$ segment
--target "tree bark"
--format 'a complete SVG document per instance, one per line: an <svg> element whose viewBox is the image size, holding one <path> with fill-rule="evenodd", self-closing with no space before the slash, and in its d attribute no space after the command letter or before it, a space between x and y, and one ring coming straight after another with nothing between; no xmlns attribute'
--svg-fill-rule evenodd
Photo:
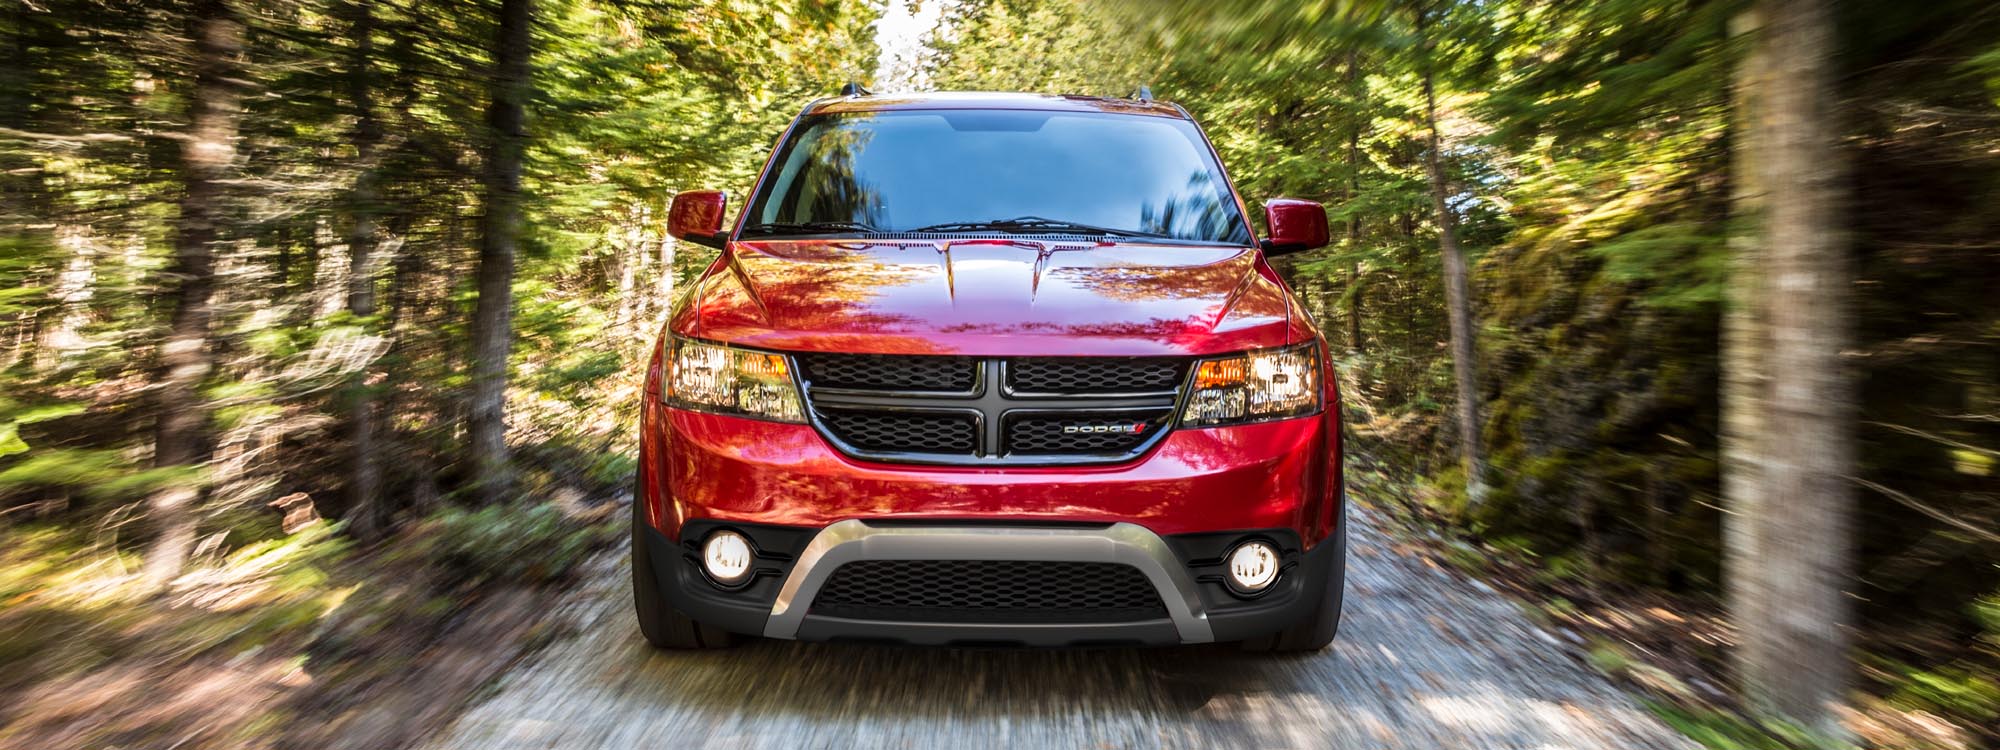
<svg viewBox="0 0 2000 750"><path fill-rule="evenodd" d="M1741 639L1736 655L1739 680L1753 707L1833 737L1845 736L1839 713L1853 675L1848 658L1851 608L1843 590L1850 577L1855 388L1841 353L1850 339L1852 270L1839 217L1844 199L1831 55L1835 41L1832 9L1826 0L1761 0L1754 10L1755 37L1739 83L1737 212L1756 229L1735 250L1732 308L1726 318L1727 366L1745 368L1725 384L1725 490L1731 509L1727 541L1730 604Z"/></svg>
<svg viewBox="0 0 2000 750"><path fill-rule="evenodd" d="M495 54L496 67L489 115L490 141L486 163L485 209L481 221L480 265L477 274L478 297L473 324L473 391L467 420L471 455L480 500L489 504L499 503L509 495L511 482L506 441L505 403L511 336L511 290L520 225L520 189L523 151L525 146L525 104L530 91L531 24L534 12L532 0L502 0Z"/></svg>
<svg viewBox="0 0 2000 750"><path fill-rule="evenodd" d="M1761 222L1768 190L1761 182L1763 173L1756 162L1764 148L1755 142L1764 135L1760 128L1743 127L1750 115L1761 110L1769 64L1767 48L1753 44L1736 73L1732 94L1736 121L1729 133L1732 148L1730 173L1731 211L1743 226L1729 236L1729 275L1726 283L1721 342L1721 433L1719 437L1720 488L1729 513L1723 528L1725 593L1734 617L1749 618L1760 594L1756 587L1760 553L1754 519L1762 518L1761 441L1765 431L1760 395L1768 389L1764 359L1769 348L1764 309L1763 237L1755 225ZM1754 36L1757 15L1753 10L1738 20Z"/></svg>
<svg viewBox="0 0 2000 750"><path fill-rule="evenodd" d="M377 221L379 206L379 151L383 131L374 110L371 72L374 24L373 0L351 0L353 16L351 30L354 40L347 81L356 123L352 137L359 169L350 197L348 311L371 330L377 328L370 319L376 314L375 252L379 243ZM345 518L350 532L364 541L380 538L387 522L380 501L381 472L377 431L380 418L370 377L372 367L360 367L349 385L348 431L351 462Z"/></svg>
<svg viewBox="0 0 2000 750"><path fill-rule="evenodd" d="M194 84L187 135L180 148L182 189L174 259L165 279L173 294L169 330L161 349L163 373L158 390L155 460L157 467L195 469L205 461L211 440L208 407L199 390L214 368L211 334L215 285L214 251L221 219L222 181L233 163L240 112L240 60L243 25L227 0L202 0L192 6ZM146 554L143 575L149 585L162 589L182 572L197 534L196 506L203 494L200 481L190 478L162 487L150 496L147 508L157 533Z"/></svg>
<svg viewBox="0 0 2000 750"><path fill-rule="evenodd" d="M1468 264L1456 235L1455 217L1448 203L1448 187L1442 159L1435 93L1434 41L1427 35L1425 13L1419 10L1417 26L1424 48L1425 60L1422 84L1428 140L1426 162L1434 211L1438 226L1450 336L1450 347L1456 383L1458 438L1461 465L1466 478L1468 511L1477 510L1485 495L1483 458L1481 449L1473 322L1471 318Z"/></svg>

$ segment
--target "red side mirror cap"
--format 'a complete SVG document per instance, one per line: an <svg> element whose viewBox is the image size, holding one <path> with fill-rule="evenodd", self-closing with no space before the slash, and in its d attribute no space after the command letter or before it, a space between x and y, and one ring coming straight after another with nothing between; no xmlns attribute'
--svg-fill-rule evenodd
<svg viewBox="0 0 2000 750"><path fill-rule="evenodd" d="M714 190L683 191L673 197L668 220L668 233L676 238L719 249L724 245L723 223L727 200L725 192Z"/></svg>
<svg viewBox="0 0 2000 750"><path fill-rule="evenodd" d="M1283 198L1268 201L1265 210L1270 236L1259 243L1268 255L1276 255L1306 251L1326 246L1329 242L1329 226L1324 208L1317 202Z"/></svg>

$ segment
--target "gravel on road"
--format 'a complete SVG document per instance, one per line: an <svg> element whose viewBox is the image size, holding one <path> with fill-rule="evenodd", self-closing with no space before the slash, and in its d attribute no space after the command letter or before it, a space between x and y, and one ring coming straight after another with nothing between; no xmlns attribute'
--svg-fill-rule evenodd
<svg viewBox="0 0 2000 750"><path fill-rule="evenodd" d="M433 740L435 750L638 748L696 745L705 747L1058 748L1217 747L1296 748L1690 748L1694 745L1658 721L1602 676L1578 664L1559 643L1493 590L1410 554L1375 528L1368 512L1351 512L1350 566L1342 632L1333 647L1305 657L1245 654L1226 646L1090 650L963 650L755 641L735 649L711 652L655 652L641 641L631 614L623 553L600 559L561 613L573 631L512 671L491 695Z"/></svg>

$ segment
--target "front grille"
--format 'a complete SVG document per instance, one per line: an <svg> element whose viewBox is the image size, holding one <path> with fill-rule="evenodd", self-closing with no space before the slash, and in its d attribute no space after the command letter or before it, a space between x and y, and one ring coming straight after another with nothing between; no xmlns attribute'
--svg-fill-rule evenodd
<svg viewBox="0 0 2000 750"><path fill-rule="evenodd" d="M1014 358L1007 361L1007 383L1010 390L1022 393L1062 393L1066 394L1127 393L1175 390L1181 383L1185 364L1183 360L1152 358L1066 358Z"/></svg>
<svg viewBox="0 0 2000 750"><path fill-rule="evenodd" d="M820 415L823 424L848 444L867 450L900 453L972 454L979 440L976 422L970 415L876 412L827 411Z"/></svg>
<svg viewBox="0 0 2000 750"><path fill-rule="evenodd" d="M1019 454L1095 454L1128 452L1145 443L1157 431L1166 427L1171 410L1138 415L1115 417L1096 417L1085 415L1034 415L1010 417L1007 422L1006 444L1011 452Z"/></svg>
<svg viewBox="0 0 2000 750"><path fill-rule="evenodd" d="M1167 612L1154 587L1142 572L1132 566L1112 563L1038 561L918 560L867 560L848 563L835 570L815 598L809 612L825 616L886 621L986 623L991 622L1129 622L1167 618Z"/></svg>
<svg viewBox="0 0 2000 750"><path fill-rule="evenodd" d="M961 392L972 391L978 373L977 360L962 357L828 354L809 354L799 356L806 378L813 386L844 389Z"/></svg>
<svg viewBox="0 0 2000 750"><path fill-rule="evenodd" d="M1158 442L1170 427L1190 359L1105 357L960 357L925 355L800 354L798 358L806 400L816 426L839 450L858 458L881 461L969 465L1014 465L1111 463L1133 459Z"/></svg>

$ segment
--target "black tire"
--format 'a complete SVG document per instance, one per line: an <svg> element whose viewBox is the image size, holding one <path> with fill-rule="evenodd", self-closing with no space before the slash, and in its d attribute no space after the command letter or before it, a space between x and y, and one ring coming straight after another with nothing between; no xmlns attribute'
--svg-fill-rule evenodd
<svg viewBox="0 0 2000 750"><path fill-rule="evenodd" d="M1343 505L1340 521L1333 538L1328 541L1336 545L1333 561L1327 577L1327 589L1318 606L1311 616L1276 633L1243 641L1242 650L1254 652L1311 652L1323 649L1334 641L1338 633L1343 606L1347 538L1345 510Z"/></svg>
<svg viewBox="0 0 2000 750"><path fill-rule="evenodd" d="M705 649L726 648L735 645L736 634L693 620L672 607L663 595L641 530L643 525L635 498L630 555L635 609L640 631L649 644L658 649Z"/></svg>

